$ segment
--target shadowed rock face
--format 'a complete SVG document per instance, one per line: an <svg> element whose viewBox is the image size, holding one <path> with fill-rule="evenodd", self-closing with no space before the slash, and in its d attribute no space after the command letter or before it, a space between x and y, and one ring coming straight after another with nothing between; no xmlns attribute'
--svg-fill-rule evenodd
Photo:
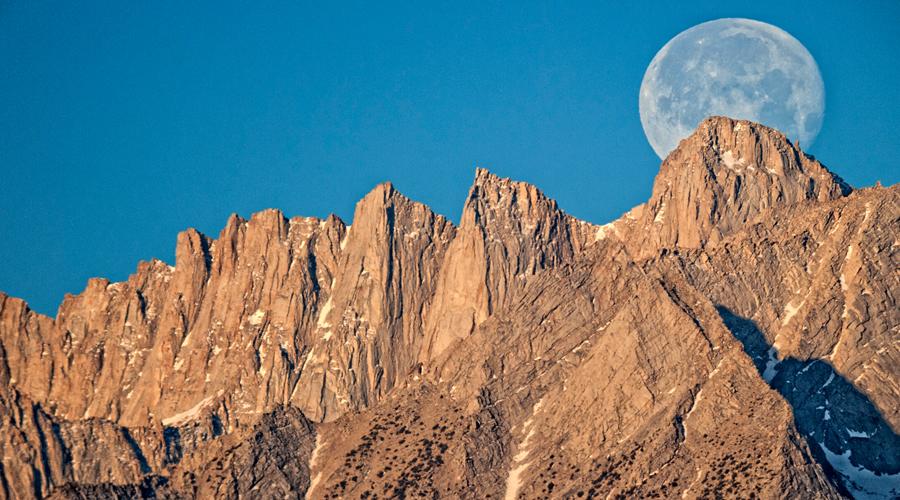
<svg viewBox="0 0 900 500"><path fill-rule="evenodd" d="M66 297L55 319L35 314L20 300L0 294L0 489L7 498L259 497L360 498L411 496L482 498L703 497L785 497L896 496L900 477L898 312L900 187L854 190L779 134L752 122L710 117L664 161L649 201L608 225L598 226L574 219L534 187L477 170L459 227L383 183L358 203L351 228L337 218L288 218L271 209L245 220L233 215L215 240L190 229L178 236L175 267L147 261L123 284L93 278L81 294Z"/></svg>

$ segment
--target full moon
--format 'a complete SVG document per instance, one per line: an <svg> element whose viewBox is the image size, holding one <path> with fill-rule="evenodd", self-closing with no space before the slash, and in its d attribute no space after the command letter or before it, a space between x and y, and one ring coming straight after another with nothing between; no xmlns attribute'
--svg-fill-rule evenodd
<svg viewBox="0 0 900 500"><path fill-rule="evenodd" d="M648 140L660 158L664 158L708 116L719 115L755 121L777 129L804 146L811 145L821 128L824 112L824 86L817 64L809 52L797 39L778 27L750 19L727 18L702 23L675 36L658 51L646 71L640 88L639 105L641 121Z"/></svg>

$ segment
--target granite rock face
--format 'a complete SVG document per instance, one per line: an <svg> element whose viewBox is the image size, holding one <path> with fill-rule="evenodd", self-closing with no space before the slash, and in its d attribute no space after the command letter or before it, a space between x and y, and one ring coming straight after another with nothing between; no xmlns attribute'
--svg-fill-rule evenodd
<svg viewBox="0 0 900 500"><path fill-rule="evenodd" d="M751 122L710 117L663 162L649 201L602 227L572 218L535 187L478 169L458 226L382 183L358 203L351 228L338 219L288 218L272 209L245 220L233 215L216 239L191 230L179 234L174 268L160 261L143 262L126 283L92 279L81 294L65 298L55 319L33 313L23 301L0 294L0 495L5 498L271 498L375 498L417 496L461 498L754 497L896 497L900 492L900 355L899 348L900 188L853 189L776 131Z"/></svg>
<svg viewBox="0 0 900 500"><path fill-rule="evenodd" d="M851 187L815 160L790 143L782 133L749 121L732 120L725 117L711 117L706 120L665 159L655 180L650 200L632 211L626 219L618 223L627 235L623 239L637 258L647 257L660 248L698 248L715 245L724 237L736 232L769 208L775 209L809 201L827 201L845 196L851 192Z"/></svg>

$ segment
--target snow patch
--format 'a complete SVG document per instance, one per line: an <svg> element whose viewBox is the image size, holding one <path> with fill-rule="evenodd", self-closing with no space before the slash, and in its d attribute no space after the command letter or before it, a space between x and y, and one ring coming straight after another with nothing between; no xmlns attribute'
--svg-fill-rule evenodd
<svg viewBox="0 0 900 500"><path fill-rule="evenodd" d="M848 246L848 250L846 255L845 257L845 261L849 261L852 257L853 256L854 248L852 244Z"/></svg>
<svg viewBox="0 0 900 500"><path fill-rule="evenodd" d="M533 418L539 411L543 404L543 397L534 406L532 412L532 416L525 421L523 425L523 432L528 432L516 448L520 451L513 457L513 465L508 476L504 498L506 500L516 500L521 481L520 475L526 470L530 463L526 461L530 451L530 440L533 436L535 432L533 425Z"/></svg>
<svg viewBox="0 0 900 500"><path fill-rule="evenodd" d="M185 411L161 420L164 426L169 426L181 423L195 419L204 408L207 405L213 400L213 396L206 397L193 407Z"/></svg>
<svg viewBox="0 0 900 500"><path fill-rule="evenodd" d="M614 223L608 223L598 227L595 234L595 241L599 241L604 239L616 232L615 228Z"/></svg>
<svg viewBox="0 0 900 500"><path fill-rule="evenodd" d="M778 371L778 367L779 361L777 358L776 351L775 347L770 347L767 353L768 358L766 364L763 374L763 378L767 383L771 383Z"/></svg>
<svg viewBox="0 0 900 500"><path fill-rule="evenodd" d="M341 241L340 244L340 248L341 250L345 249L347 242L348 241L351 229L351 226L347 226L347 230L344 237Z"/></svg>
<svg viewBox="0 0 900 500"><path fill-rule="evenodd" d="M726 150L721 156L722 161L726 167L734 171L738 171L746 166L746 160L741 158L737 158L731 150Z"/></svg>
<svg viewBox="0 0 900 500"><path fill-rule="evenodd" d="M847 291L849 287L848 287L844 272L842 267L842 272L840 276L840 283L842 291ZM853 255L854 247L851 243L848 247L847 253L845 257L845 262L849 262Z"/></svg>
<svg viewBox="0 0 900 500"><path fill-rule="evenodd" d="M589 340L585 340L571 351L573 353L577 353L587 347L591 344Z"/></svg>
<svg viewBox="0 0 900 500"><path fill-rule="evenodd" d="M306 492L305 499L310 499L314 490L322 478L322 471L318 471L314 473L318 460L321 449L323 448L325 444L321 437L321 434L317 433L315 442L315 446L310 458L308 468L311 479L310 484Z"/></svg>
<svg viewBox="0 0 900 500"><path fill-rule="evenodd" d="M871 435L865 432L855 431L848 428L847 430L849 437L854 438L862 438L866 439L871 438Z"/></svg>
<svg viewBox="0 0 900 500"><path fill-rule="evenodd" d="M332 308L332 298L330 295L320 312L317 320L317 324L318 328L323 329L327 329L331 327L331 324L327 322L327 317L330 312Z"/></svg>
<svg viewBox="0 0 900 500"><path fill-rule="evenodd" d="M666 201L664 200L661 204L659 209L654 219L654 223L662 223L664 220L664 218L666 210Z"/></svg>
<svg viewBox="0 0 900 500"><path fill-rule="evenodd" d="M795 306L790 302L785 305L784 316L782 321L782 325L787 325L790 321L797 313L803 306L805 302L805 300Z"/></svg>
<svg viewBox="0 0 900 500"><path fill-rule="evenodd" d="M262 323L265 318L266 314L264 311L258 309L249 317L248 322L254 326L258 326Z"/></svg>
<svg viewBox="0 0 900 500"><path fill-rule="evenodd" d="M691 407L685 415L683 422L684 422L684 438L686 442L687 440L688 429L686 423L687 421L695 410L702 397L703 389L702 386L695 396Z"/></svg>
<svg viewBox="0 0 900 500"><path fill-rule="evenodd" d="M822 443L818 443L825 454L828 461L835 470L843 479L844 484L856 499L892 499L900 496L900 473L892 474L878 474L863 467L853 465L850 460L851 453L849 449L842 454L838 455L828 448Z"/></svg>

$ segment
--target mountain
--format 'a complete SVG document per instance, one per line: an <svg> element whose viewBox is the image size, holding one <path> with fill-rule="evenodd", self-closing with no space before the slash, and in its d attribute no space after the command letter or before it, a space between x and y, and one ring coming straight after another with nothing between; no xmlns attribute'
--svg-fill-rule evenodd
<svg viewBox="0 0 900 500"><path fill-rule="evenodd" d="M750 122L712 116L663 161L649 201L602 227L575 219L533 186L477 170L458 226L382 183L358 203L351 228L338 218L287 218L276 209L230 219L216 239L190 229L178 235L175 265L144 261L125 283L93 278L81 294L64 298L55 319L32 312L23 301L0 293L0 491L4 498L269 498L381 498L390 497L509 498L711 497L894 498L900 495L900 307L900 186L854 189L774 129Z"/></svg>

